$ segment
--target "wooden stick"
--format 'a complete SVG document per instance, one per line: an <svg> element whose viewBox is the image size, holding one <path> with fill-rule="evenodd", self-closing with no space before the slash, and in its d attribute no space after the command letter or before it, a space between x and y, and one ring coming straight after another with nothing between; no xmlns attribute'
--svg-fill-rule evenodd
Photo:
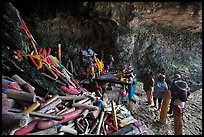
<svg viewBox="0 0 204 137"><path fill-rule="evenodd" d="M161 110L160 115L160 123L162 124L166 124L167 114L169 104L171 96L171 92L168 90L166 91L164 91L164 100L163 101Z"/></svg>
<svg viewBox="0 0 204 137"><path fill-rule="evenodd" d="M102 110L101 115L98 126L96 132L96 134L99 134L101 127L102 122L104 117L105 112L103 111Z"/></svg>
<svg viewBox="0 0 204 137"><path fill-rule="evenodd" d="M39 67L39 65L37 64L32 56L33 55L28 55L28 57L29 57L31 61L34 65L36 68L37 70Z"/></svg>
<svg viewBox="0 0 204 137"><path fill-rule="evenodd" d="M13 75L11 78L15 80L21 87L22 85L22 88L31 93L34 93L35 88L29 84L29 83L25 81L20 77L17 75Z"/></svg>
<svg viewBox="0 0 204 137"><path fill-rule="evenodd" d="M64 83L65 83L66 86L69 86L70 85L68 81L63 77L62 76L58 76L58 79Z"/></svg>
<svg viewBox="0 0 204 137"><path fill-rule="evenodd" d="M34 44L33 40L30 40L31 43L34 49L35 55L38 55L38 53L35 43Z"/></svg>
<svg viewBox="0 0 204 137"><path fill-rule="evenodd" d="M43 106L46 106L51 103L58 99L59 96L58 95L54 95L54 96L46 100L43 104Z"/></svg>
<svg viewBox="0 0 204 137"><path fill-rule="evenodd" d="M119 130L117 128L112 125L107 121L105 121L106 124L116 131Z"/></svg>
<svg viewBox="0 0 204 137"><path fill-rule="evenodd" d="M105 129L105 124L104 120L105 122L108 117L108 114L104 114L104 117L102 123L102 130L104 135L107 135Z"/></svg>
<svg viewBox="0 0 204 137"><path fill-rule="evenodd" d="M25 83L21 86L23 90L24 89L26 91L31 93L35 95L35 91L34 93L35 88L33 88L29 83Z"/></svg>
<svg viewBox="0 0 204 137"><path fill-rule="evenodd" d="M66 84L58 80L57 80L50 76L45 73L42 72L41 74L46 77L53 81L55 81L60 84L64 86L66 86Z"/></svg>
<svg viewBox="0 0 204 137"><path fill-rule="evenodd" d="M112 115L114 123L114 125L117 129L118 128L118 124L117 121L115 108L113 99L111 102L112 111Z"/></svg>
<svg viewBox="0 0 204 137"><path fill-rule="evenodd" d="M106 133L107 135L115 131L113 130L108 130Z"/></svg>
<svg viewBox="0 0 204 137"><path fill-rule="evenodd" d="M49 56L51 52L51 48L49 48L47 54Z"/></svg>
<svg viewBox="0 0 204 137"><path fill-rule="evenodd" d="M56 75L61 77L65 77L63 73L58 70L57 68L52 65L51 66L51 70L56 73Z"/></svg>
<svg viewBox="0 0 204 137"><path fill-rule="evenodd" d="M81 100L86 98L86 96L84 95L69 95L65 96L58 96L58 99L60 99L64 101L77 100Z"/></svg>
<svg viewBox="0 0 204 137"><path fill-rule="evenodd" d="M61 63L61 44L58 44L58 59Z"/></svg>
<svg viewBox="0 0 204 137"><path fill-rule="evenodd" d="M40 103L38 102L36 102L34 103L23 111L23 113L27 114L28 113L32 112L33 111L39 106L40 106Z"/></svg>
<svg viewBox="0 0 204 137"><path fill-rule="evenodd" d="M65 117L53 115L44 113L37 112L33 111L34 112L30 112L29 115L37 117L47 118L55 120L63 120L64 118ZM11 112L15 112L20 113L23 111L19 109L17 109L12 108L8 110Z"/></svg>
<svg viewBox="0 0 204 137"><path fill-rule="evenodd" d="M85 104L90 103L91 99L90 101L90 98L86 98L82 100L81 100L78 102L76 102L80 104L84 104L87 103Z"/></svg>
<svg viewBox="0 0 204 137"><path fill-rule="evenodd" d="M79 116L83 110L84 109L78 109L73 112L71 112L67 114L61 115L65 118L57 123L60 124L66 122L75 118Z"/></svg>
<svg viewBox="0 0 204 137"><path fill-rule="evenodd" d="M36 126L39 121L37 120L35 121L33 121L30 123L25 127L18 130L13 134L15 135L24 135L35 129Z"/></svg>
<svg viewBox="0 0 204 137"><path fill-rule="evenodd" d="M84 122L85 120L86 124L85 134L87 134L89 130L89 123L87 119L85 117Z"/></svg>
<svg viewBox="0 0 204 137"><path fill-rule="evenodd" d="M23 101L28 102L32 102L30 103L36 102L36 95L31 94L33 93L29 93L22 91L15 90L11 89L6 90L4 93L8 96L6 97L10 98Z"/></svg>
<svg viewBox="0 0 204 137"><path fill-rule="evenodd" d="M39 112L44 113L49 110L50 110L62 102L62 100L60 99L57 100L44 107L40 110L36 111Z"/></svg>
<svg viewBox="0 0 204 137"><path fill-rule="evenodd" d="M44 61L43 64L43 65L46 69L52 76L52 78L53 76L55 80L59 78L58 77L48 66Z"/></svg>
<svg viewBox="0 0 204 137"><path fill-rule="evenodd" d="M96 121L92 127L91 128L89 132L90 135L96 127L98 125L99 121L97 118Z"/></svg>
<svg viewBox="0 0 204 137"><path fill-rule="evenodd" d="M28 107L33 104L31 102L27 102L20 100L15 100L17 104L18 104L22 107L25 108L23 107ZM32 93L31 92L31 94L32 94Z"/></svg>
<svg viewBox="0 0 204 137"><path fill-rule="evenodd" d="M44 118L48 118L54 120L62 120L65 119L61 116L58 116L44 113L35 112L31 112L30 115Z"/></svg>
<svg viewBox="0 0 204 137"><path fill-rule="evenodd" d="M99 107L88 104L83 104L77 103L73 103L72 106L73 107L86 108L92 110L92 109L96 110L100 108Z"/></svg>
<svg viewBox="0 0 204 137"><path fill-rule="evenodd" d="M15 100L13 99L8 98L6 97L7 98L2 98L2 110L3 111L3 109L6 109L7 110L11 108L15 105ZM5 93L5 95L6 95L6 94ZM2 112L2 113L3 113L3 112Z"/></svg>
<svg viewBox="0 0 204 137"><path fill-rule="evenodd" d="M79 123L79 119L77 119L76 124L77 129L81 132L84 133L85 131L84 132L84 127Z"/></svg>
<svg viewBox="0 0 204 137"><path fill-rule="evenodd" d="M175 104L173 109L174 117L174 135L182 135L182 108L180 106L176 105Z"/></svg>
<svg viewBox="0 0 204 137"><path fill-rule="evenodd" d="M71 81L71 78L68 74L65 69L62 69L62 73L64 74L67 81L75 88L76 88L75 84Z"/></svg>
<svg viewBox="0 0 204 137"><path fill-rule="evenodd" d="M39 129L42 130L54 127L56 124L57 126L57 121L49 120L45 120L38 122L39 123L35 126Z"/></svg>
<svg viewBox="0 0 204 137"><path fill-rule="evenodd" d="M64 112L68 110L67 106L66 108L63 109L56 113L57 117L58 116Z"/></svg>
<svg viewBox="0 0 204 137"><path fill-rule="evenodd" d="M77 130L76 130L73 128L65 126L62 126L59 131L61 131L75 135L79 134L78 133Z"/></svg>
<svg viewBox="0 0 204 137"><path fill-rule="evenodd" d="M122 121L119 125L121 126L119 127L123 127L130 124L137 122L137 120L132 117L129 117L123 120Z"/></svg>
<svg viewBox="0 0 204 137"><path fill-rule="evenodd" d="M54 127L43 130L35 132L29 133L26 135L52 135L57 134L57 129L55 125Z"/></svg>
<svg viewBox="0 0 204 137"><path fill-rule="evenodd" d="M61 116L68 113L75 111L75 107L71 107L73 108L68 109L60 114L58 115L62 115Z"/></svg>
<svg viewBox="0 0 204 137"><path fill-rule="evenodd" d="M82 118L85 118L89 112L89 109L84 109L84 110L81 115L82 115Z"/></svg>
<svg viewBox="0 0 204 137"><path fill-rule="evenodd" d="M102 110L99 109L95 110L88 114L92 120L95 120L99 115L101 111Z"/></svg>
<svg viewBox="0 0 204 137"><path fill-rule="evenodd" d="M68 121L68 123L67 127L74 127L75 123L74 124L73 120L69 120L71 121Z"/></svg>
<svg viewBox="0 0 204 137"><path fill-rule="evenodd" d="M22 113L5 112L4 112L2 114L2 125L6 124L4 125L8 127L6 128L13 128L14 130L14 127L22 127L28 124L28 121L29 115L26 115Z"/></svg>

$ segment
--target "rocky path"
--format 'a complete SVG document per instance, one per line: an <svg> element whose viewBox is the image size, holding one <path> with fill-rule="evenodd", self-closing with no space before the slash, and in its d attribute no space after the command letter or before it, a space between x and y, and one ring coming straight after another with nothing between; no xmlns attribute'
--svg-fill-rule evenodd
<svg viewBox="0 0 204 137"><path fill-rule="evenodd" d="M137 101L138 102L134 103L131 101L126 104L127 109L129 109L134 117L139 120L142 120L149 128L147 135L174 135L174 118L168 115L166 125L159 126L156 122L156 121L160 119L160 114L161 113L153 111L156 109L148 106L144 103L146 100L146 95L144 91L142 89L142 83L138 83L138 85L136 89L135 96ZM202 89L192 93L189 97L187 102L186 103L186 111L183 116L183 135L201 135L202 133ZM107 92L109 99L117 100L118 94L119 85L116 85L113 90Z"/></svg>

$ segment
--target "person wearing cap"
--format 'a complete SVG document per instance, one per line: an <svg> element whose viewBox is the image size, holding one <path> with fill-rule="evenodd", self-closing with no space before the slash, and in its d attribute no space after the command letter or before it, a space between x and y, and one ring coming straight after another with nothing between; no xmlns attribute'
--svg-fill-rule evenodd
<svg viewBox="0 0 204 137"><path fill-rule="evenodd" d="M172 84L170 88L171 96L170 108L169 109L168 114L172 114L173 112L174 101L176 100L176 96L175 96L178 91L178 89L176 87L175 83L177 80L181 80L181 75L179 74L175 74Z"/></svg>
<svg viewBox="0 0 204 137"><path fill-rule="evenodd" d="M164 92L168 90L168 86L166 82L165 81L165 77L166 79L165 75L161 74L159 74L158 77L157 81L154 86L153 98L154 106L155 107L157 107L157 99L158 101L158 107L156 111L159 111L161 108L162 101L164 97Z"/></svg>

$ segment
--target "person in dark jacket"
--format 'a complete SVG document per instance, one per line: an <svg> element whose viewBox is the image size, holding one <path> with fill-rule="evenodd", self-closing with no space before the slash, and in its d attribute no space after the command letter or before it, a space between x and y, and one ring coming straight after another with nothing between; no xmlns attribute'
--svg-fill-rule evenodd
<svg viewBox="0 0 204 137"><path fill-rule="evenodd" d="M185 102L186 102L188 97L190 94L190 88L189 88L187 83L185 81L181 80L177 80L176 82L175 80L175 87L178 92L177 91L174 95L175 97L174 106L179 106L182 110L181 114L182 113L183 114L185 107Z"/></svg>
<svg viewBox="0 0 204 137"><path fill-rule="evenodd" d="M149 72L144 74L143 81L143 88L147 95L147 101L146 101L148 105L151 105L152 103L152 96L154 84L154 79L152 75L152 73L150 70Z"/></svg>
<svg viewBox="0 0 204 137"><path fill-rule="evenodd" d="M177 80L181 80L181 75L180 74L176 74L174 77L174 79L170 88L171 96L170 108L169 109L168 114L172 114L173 112L174 101L176 100L176 96L175 96L177 92L178 94L178 87L177 89L175 83Z"/></svg>

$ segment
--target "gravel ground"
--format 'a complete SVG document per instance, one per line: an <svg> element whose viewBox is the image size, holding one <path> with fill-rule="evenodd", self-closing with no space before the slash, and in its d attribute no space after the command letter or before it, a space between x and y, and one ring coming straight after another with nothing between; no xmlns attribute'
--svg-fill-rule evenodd
<svg viewBox="0 0 204 137"><path fill-rule="evenodd" d="M137 119L145 122L145 124L149 127L148 130L148 135L174 135L174 118L168 115L166 124L164 125L160 125L160 126L155 123L155 121L159 120L160 116L160 112L154 112L154 108L149 108L151 107L145 105L146 98L146 94L145 93L142 89L142 83L139 82L136 88L135 93L136 103L129 101L126 104L126 108L130 110L133 116ZM192 93L189 97L187 102L186 103L186 107L185 112L183 116L183 135L201 135L202 133L202 89ZM120 87L120 85L114 85L116 86L112 90L108 90L107 93L109 100L114 99L112 100L117 101L118 97L118 91Z"/></svg>

